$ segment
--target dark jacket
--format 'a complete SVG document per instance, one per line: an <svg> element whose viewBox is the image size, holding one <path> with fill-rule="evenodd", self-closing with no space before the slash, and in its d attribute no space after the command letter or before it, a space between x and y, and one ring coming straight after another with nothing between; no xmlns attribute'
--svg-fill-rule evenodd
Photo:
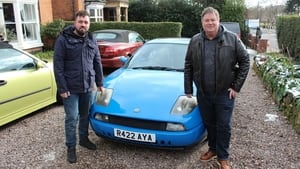
<svg viewBox="0 0 300 169"><path fill-rule="evenodd" d="M60 94L68 91L72 93L83 93L92 91L94 89L95 83L98 87L103 85L103 75L100 55L98 47L96 41L89 31L85 37L80 37L73 33L74 28L73 26L69 26L63 30L56 41L54 52L54 70L58 91Z"/></svg>
<svg viewBox="0 0 300 169"><path fill-rule="evenodd" d="M223 26L222 30L224 30L218 40L218 43L216 47L216 67L216 76L216 82L215 87L216 93L232 88L236 91L239 92L247 76L249 69L250 65L249 56L245 47L235 34L228 32ZM204 49L204 39L203 32L197 34L192 37L188 48L185 60L184 79L185 94L193 94L193 81L197 88L198 92L204 93L203 88L201 81L201 76L203 69L202 65L204 60L203 57Z"/></svg>

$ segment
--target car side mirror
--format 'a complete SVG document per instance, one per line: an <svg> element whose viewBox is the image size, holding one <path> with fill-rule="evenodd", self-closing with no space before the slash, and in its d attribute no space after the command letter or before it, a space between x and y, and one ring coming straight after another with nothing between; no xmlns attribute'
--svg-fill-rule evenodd
<svg viewBox="0 0 300 169"><path fill-rule="evenodd" d="M36 65L37 69L44 68L44 64L42 62L38 61L37 61Z"/></svg>
<svg viewBox="0 0 300 169"><path fill-rule="evenodd" d="M122 63L126 63L128 61L128 57L122 56L121 55L120 60Z"/></svg>

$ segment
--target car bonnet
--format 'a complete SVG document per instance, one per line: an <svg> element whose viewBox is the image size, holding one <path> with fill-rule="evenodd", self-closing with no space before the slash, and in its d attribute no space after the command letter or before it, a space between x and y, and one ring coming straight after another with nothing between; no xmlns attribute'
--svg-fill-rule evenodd
<svg viewBox="0 0 300 169"><path fill-rule="evenodd" d="M126 116L141 117L139 118L148 117L154 119L169 118L173 106L180 95L184 95L183 82L183 72L162 71L144 70L137 70L125 69L122 73L117 76L112 74L113 78L108 77L104 84L105 87L113 89L113 93L112 98L110 103L107 107L101 106L102 112L110 112L120 114L126 114Z"/></svg>

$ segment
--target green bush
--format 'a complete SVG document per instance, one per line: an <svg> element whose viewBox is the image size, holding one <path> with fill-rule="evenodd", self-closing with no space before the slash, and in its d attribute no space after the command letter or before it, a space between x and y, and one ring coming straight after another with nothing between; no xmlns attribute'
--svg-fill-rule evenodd
<svg viewBox="0 0 300 169"><path fill-rule="evenodd" d="M276 54L272 54L264 57L258 56L255 59L255 63L253 67L258 74L269 91L271 91L273 98L278 105L280 109L282 109L285 115L291 123L297 132L300 133L300 65L297 65L292 62L286 57L282 55Z"/></svg>
<svg viewBox="0 0 300 169"><path fill-rule="evenodd" d="M65 26L66 24L64 20L60 19L57 19L45 25L42 25L41 28L41 33L42 37L46 36L51 37L57 37L61 31Z"/></svg>
<svg viewBox="0 0 300 169"><path fill-rule="evenodd" d="M61 19L57 19L50 23L41 26L41 37L44 44L44 50L52 50L54 46L55 41L58 36L62 30L65 26L65 22Z"/></svg>
<svg viewBox="0 0 300 169"><path fill-rule="evenodd" d="M300 17L297 15L284 15L286 16L281 16L277 18L276 25L278 44L279 48L287 55L297 61L300 61Z"/></svg>

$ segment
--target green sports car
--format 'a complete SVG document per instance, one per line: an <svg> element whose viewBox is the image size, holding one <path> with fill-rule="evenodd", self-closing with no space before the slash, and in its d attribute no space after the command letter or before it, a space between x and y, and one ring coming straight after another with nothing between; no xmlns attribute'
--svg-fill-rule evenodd
<svg viewBox="0 0 300 169"><path fill-rule="evenodd" d="M56 102L57 98L57 90L53 72L52 70L52 66L28 53L24 51L14 48L9 44L4 42L0 42L0 126L1 126L49 105Z"/></svg>

